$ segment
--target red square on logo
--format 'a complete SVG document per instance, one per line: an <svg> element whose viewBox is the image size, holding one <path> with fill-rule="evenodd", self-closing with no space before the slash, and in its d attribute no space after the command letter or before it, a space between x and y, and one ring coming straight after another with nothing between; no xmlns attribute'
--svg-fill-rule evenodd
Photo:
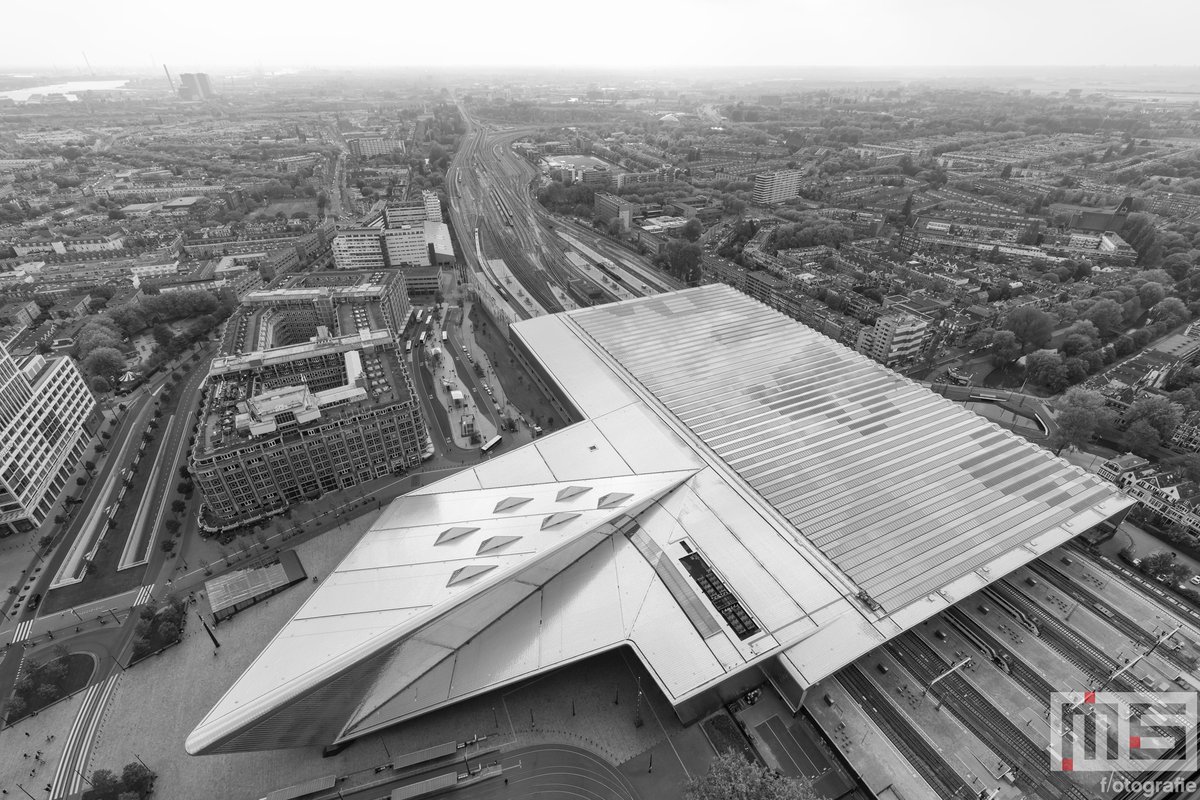
<svg viewBox="0 0 1200 800"><path fill-rule="evenodd" d="M1086 703L1093 704L1096 702L1095 691L1085 691L1084 702Z"/></svg>
<svg viewBox="0 0 1200 800"><path fill-rule="evenodd" d="M1141 745L1140 736L1130 736L1130 750L1140 749Z"/></svg>
<svg viewBox="0 0 1200 800"><path fill-rule="evenodd" d="M1073 759L1069 758L1063 758L1062 763L1062 771L1068 771L1068 772L1073 770Z"/></svg>

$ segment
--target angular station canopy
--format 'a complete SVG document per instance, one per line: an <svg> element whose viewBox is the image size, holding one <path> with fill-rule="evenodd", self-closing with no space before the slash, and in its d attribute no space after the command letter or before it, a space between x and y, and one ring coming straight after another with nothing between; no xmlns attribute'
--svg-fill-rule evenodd
<svg viewBox="0 0 1200 800"><path fill-rule="evenodd" d="M194 755L342 742L617 646L630 645L669 700L681 710L752 672L783 677L800 691L919 622L1126 508L1131 501L1091 475L730 288L710 286L518 322L511 335L585 420L397 499L189 736L186 749Z"/></svg>

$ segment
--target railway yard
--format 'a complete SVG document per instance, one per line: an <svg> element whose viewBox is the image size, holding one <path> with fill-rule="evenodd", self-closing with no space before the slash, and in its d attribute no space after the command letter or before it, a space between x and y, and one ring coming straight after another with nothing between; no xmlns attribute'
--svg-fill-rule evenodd
<svg viewBox="0 0 1200 800"><path fill-rule="evenodd" d="M1125 691L1152 707L1157 693L1200 689L1200 612L1165 588L1116 563L1073 544L1052 551L891 641L809 690L807 709L825 741L873 793L890 786L903 797L1073 800L1133 796L1106 791L1105 776L1129 776L1137 771L1064 768L1064 759L1080 752L1074 741L1052 742L1053 692ZM491 297L490 313L512 321L679 288L676 282L583 225L547 214L534 200L539 172L510 148L528 129L495 130L469 119L469 130L447 176L452 218L464 250L468 280L478 297ZM1090 760L1124 753L1136 759L1179 753L1184 737L1177 731L1158 731L1169 748L1133 753L1093 708L1075 712L1082 727L1083 751ZM781 751L774 756L781 764L796 755Z"/></svg>
<svg viewBox="0 0 1200 800"><path fill-rule="evenodd" d="M536 204L534 194L539 176L537 170L511 150L510 144L530 132L526 129L493 130L472 122L446 178L452 220L463 244L470 283L485 283L510 307L513 320L682 288L680 283L652 268L643 258L610 243L598 242L588 228L560 219L554 219Z"/></svg>
<svg viewBox="0 0 1200 800"><path fill-rule="evenodd" d="M1104 791L1107 779L1137 772L1117 770L1065 771L1060 766L1070 744L1051 741L1051 692L1119 691L1133 693L1152 708L1160 691L1192 691L1197 687L1200 625L1157 595L1161 588L1143 585L1136 574L1070 544L1054 551L886 644L815 688L809 707L829 738L869 784L873 761L891 780L903 776L909 790L940 798L1056 798L1076 800L1131 795ZM1097 713L1082 715L1086 756L1118 753L1117 737L1108 725L1098 737ZM1133 759L1181 755L1183 737L1172 727L1157 730L1172 748L1131 754Z"/></svg>

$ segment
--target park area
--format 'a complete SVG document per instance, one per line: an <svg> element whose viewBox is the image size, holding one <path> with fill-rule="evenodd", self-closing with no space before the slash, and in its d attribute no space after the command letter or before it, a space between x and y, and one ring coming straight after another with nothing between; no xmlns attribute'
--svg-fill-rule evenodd
<svg viewBox="0 0 1200 800"><path fill-rule="evenodd" d="M63 646L54 648L52 660L40 664L31 658L25 661L14 687L13 694L5 704L4 713L9 723L38 712L55 702L84 688L90 679L95 668L95 661L92 656L85 654L70 654Z"/></svg>
<svg viewBox="0 0 1200 800"><path fill-rule="evenodd" d="M298 213L304 213L315 218L317 214L317 202L315 198L297 198L293 199L276 200L254 212L252 218L261 219L275 217L281 213L289 219Z"/></svg>

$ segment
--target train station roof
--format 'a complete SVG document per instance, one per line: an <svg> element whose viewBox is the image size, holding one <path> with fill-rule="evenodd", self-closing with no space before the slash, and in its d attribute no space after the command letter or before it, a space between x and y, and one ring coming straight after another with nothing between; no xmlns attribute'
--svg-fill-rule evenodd
<svg viewBox="0 0 1200 800"><path fill-rule="evenodd" d="M1132 502L1096 478L728 287L709 286L520 322L511 335L585 419L396 500L191 734L188 752L207 754L344 741L610 648L631 645L668 699L679 707L751 668L783 670L801 687L809 686L896 635L1118 512Z"/></svg>

